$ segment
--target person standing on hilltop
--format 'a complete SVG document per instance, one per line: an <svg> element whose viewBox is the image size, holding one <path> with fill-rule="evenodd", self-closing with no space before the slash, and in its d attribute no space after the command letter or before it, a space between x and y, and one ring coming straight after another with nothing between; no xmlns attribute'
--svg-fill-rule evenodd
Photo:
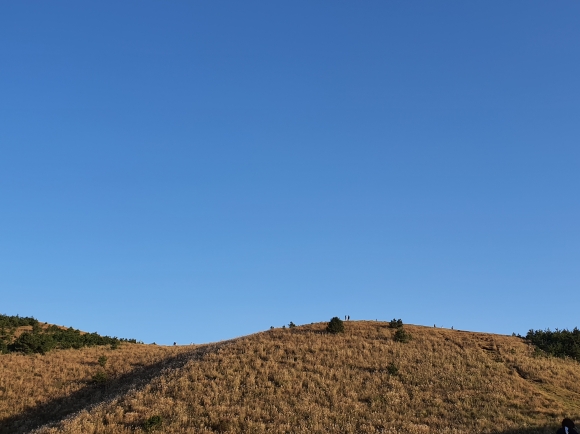
<svg viewBox="0 0 580 434"><path fill-rule="evenodd" d="M565 418L562 422L562 427L557 430L556 434L579 434L575 427L575 426L574 422L570 419L569 418Z"/></svg>

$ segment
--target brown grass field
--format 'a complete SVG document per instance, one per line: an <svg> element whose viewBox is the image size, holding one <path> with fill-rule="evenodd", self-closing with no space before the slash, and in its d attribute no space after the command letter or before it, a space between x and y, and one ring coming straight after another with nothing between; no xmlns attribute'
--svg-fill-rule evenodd
<svg viewBox="0 0 580 434"><path fill-rule="evenodd" d="M163 422L156 432L183 433L472 433L518 434L553 433L562 417L578 418L580 414L580 364L575 361L534 356L533 348L517 337L406 325L405 329L414 337L409 343L395 342L387 323L368 321L347 322L344 334L332 335L324 332L325 323L268 331L221 343L189 347L164 347L152 345L125 344L116 350L97 348L55 351L42 355L29 356L12 354L0 356L0 433L22 433L44 424L36 433L145 433L144 422L153 415L161 416ZM100 355L107 355L108 380L99 383L90 381L101 368L96 361Z"/></svg>

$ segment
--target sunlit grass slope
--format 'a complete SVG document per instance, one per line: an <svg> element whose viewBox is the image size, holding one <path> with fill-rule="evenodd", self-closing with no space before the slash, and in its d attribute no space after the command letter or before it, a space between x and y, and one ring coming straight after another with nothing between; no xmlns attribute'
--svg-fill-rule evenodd
<svg viewBox="0 0 580 434"><path fill-rule="evenodd" d="M0 434L26 432L33 427L57 417L99 402L111 393L124 389L124 385L129 381L138 384L140 377L150 378L152 368L156 374L164 367L164 363L187 351L188 347L163 347L154 345L122 344L116 350L103 346L78 349L54 350L44 355L38 354L26 355L17 353L0 355ZM99 365L98 361L104 355L107 359L104 367Z"/></svg>
<svg viewBox="0 0 580 434"><path fill-rule="evenodd" d="M344 334L332 335L324 333L325 323L287 329L276 329L232 341L192 358L183 366L165 372L143 387L133 390L79 414L59 424L41 429L42 433L118 433L143 432L147 418L160 415L162 422L158 432L173 433L420 433L520 433L550 432L563 416L580 416L580 364L574 361L534 356L533 350L521 338L414 326L404 326L413 338L408 344L393 341L394 330L379 322L347 322ZM140 347L145 351L160 352L160 348ZM42 364L42 358L29 362ZM36 392L23 390L32 395Z"/></svg>

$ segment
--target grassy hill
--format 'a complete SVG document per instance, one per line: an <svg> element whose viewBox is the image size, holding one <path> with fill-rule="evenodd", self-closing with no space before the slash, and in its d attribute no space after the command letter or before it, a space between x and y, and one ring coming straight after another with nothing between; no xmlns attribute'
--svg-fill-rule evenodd
<svg viewBox="0 0 580 434"><path fill-rule="evenodd" d="M0 433L25 432L43 423L52 422L36 431L40 433L121 433L153 431L171 433L478 433L526 434L555 432L554 428L564 416L580 417L580 364L574 360L539 356L525 340L516 337L405 325L412 338L407 344L393 340L396 331L383 322L345 322L345 333L333 335L325 332L325 323L269 331L226 342L192 347L164 347L152 345L123 344L116 350L95 347L76 350L60 350L41 355L8 354L0 357ZM101 355L109 357L104 368L96 362ZM95 381L98 372L105 372L105 378Z"/></svg>
<svg viewBox="0 0 580 434"><path fill-rule="evenodd" d="M39 353L43 354L55 349L67 349L72 348L79 349L85 347L109 345L116 348L121 342L132 343L137 343L136 339L120 339L116 337L102 336L96 333L88 333L74 329L40 322L32 317L9 316L0 314L0 354L12 353L16 352L29 354L34 353Z"/></svg>

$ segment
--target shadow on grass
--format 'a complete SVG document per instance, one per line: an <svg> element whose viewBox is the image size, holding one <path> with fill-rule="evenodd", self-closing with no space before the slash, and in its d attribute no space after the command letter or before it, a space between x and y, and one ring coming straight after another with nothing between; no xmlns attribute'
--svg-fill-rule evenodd
<svg viewBox="0 0 580 434"><path fill-rule="evenodd" d="M152 380L167 370L179 369L191 360L199 360L206 354L217 350L227 342L216 344L206 345L164 360L154 364L139 367L130 372L111 379L102 384L89 383L81 389L71 394L30 408L19 414L0 420L0 434L10 434L25 433L44 425L56 423L82 410L90 408L98 404L112 399L127 392L132 389L138 389L143 387Z"/></svg>
<svg viewBox="0 0 580 434"><path fill-rule="evenodd" d="M513 429L500 431L495 431L491 434L555 434L558 429L561 425L558 423L556 424L551 424L537 427L533 427ZM577 418L571 418L576 421L580 419L576 417Z"/></svg>
<svg viewBox="0 0 580 434"><path fill-rule="evenodd" d="M501 431L493 432L493 434L555 434L559 426L553 425L549 426L537 427L525 428L513 429Z"/></svg>

